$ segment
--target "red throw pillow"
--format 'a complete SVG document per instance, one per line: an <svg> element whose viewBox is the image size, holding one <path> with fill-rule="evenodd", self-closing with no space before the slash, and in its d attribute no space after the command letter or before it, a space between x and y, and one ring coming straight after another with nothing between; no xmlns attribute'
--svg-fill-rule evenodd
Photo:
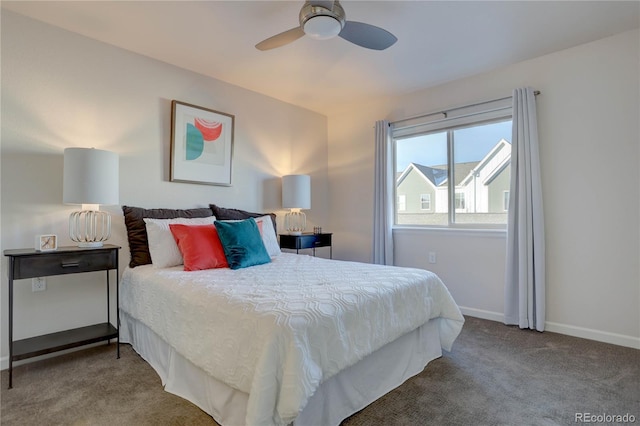
<svg viewBox="0 0 640 426"><path fill-rule="evenodd" d="M224 251L215 226L213 224L209 225L193 225L171 224L169 226L180 251L183 257L185 271L192 271L219 268L227 268L228 266Z"/></svg>

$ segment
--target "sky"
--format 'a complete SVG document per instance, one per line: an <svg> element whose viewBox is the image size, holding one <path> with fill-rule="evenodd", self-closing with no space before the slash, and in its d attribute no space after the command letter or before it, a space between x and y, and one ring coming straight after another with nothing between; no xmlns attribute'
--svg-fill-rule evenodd
<svg viewBox="0 0 640 426"><path fill-rule="evenodd" d="M511 132L512 123L508 121L454 130L454 155L456 163L478 161L482 159L502 138L510 142L512 137ZM411 162L427 166L442 165L447 164L447 144L446 131L438 133L398 140L396 142L396 171L403 171Z"/></svg>

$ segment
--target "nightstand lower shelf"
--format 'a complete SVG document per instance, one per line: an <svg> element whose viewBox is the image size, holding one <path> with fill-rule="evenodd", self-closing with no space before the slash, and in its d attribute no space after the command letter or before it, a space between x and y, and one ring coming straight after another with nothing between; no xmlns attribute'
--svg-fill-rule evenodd
<svg viewBox="0 0 640 426"><path fill-rule="evenodd" d="M82 327L20 340L13 342L13 352L12 359L15 361L42 355L71 348L107 340L118 338L118 331L111 323L101 323L93 325Z"/></svg>

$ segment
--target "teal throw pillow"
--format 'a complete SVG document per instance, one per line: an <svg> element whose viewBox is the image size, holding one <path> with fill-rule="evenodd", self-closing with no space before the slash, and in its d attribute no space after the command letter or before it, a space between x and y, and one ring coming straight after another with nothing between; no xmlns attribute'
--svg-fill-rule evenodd
<svg viewBox="0 0 640 426"><path fill-rule="evenodd" d="M272 261L264 245L258 225L254 219L250 218L245 220L229 222L219 221L214 221L228 264L231 269L238 269L268 263Z"/></svg>

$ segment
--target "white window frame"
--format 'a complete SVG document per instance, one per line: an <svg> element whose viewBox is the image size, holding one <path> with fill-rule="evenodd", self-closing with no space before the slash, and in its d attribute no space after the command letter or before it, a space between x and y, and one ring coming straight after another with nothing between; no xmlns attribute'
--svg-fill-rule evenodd
<svg viewBox="0 0 640 426"><path fill-rule="evenodd" d="M459 212L464 212L467 210L466 207L466 195L464 191L456 189L455 191L454 198L454 206L456 211ZM462 200L461 201L462 206L460 207L457 205L459 204L458 200Z"/></svg>
<svg viewBox="0 0 640 426"><path fill-rule="evenodd" d="M511 98L504 98L499 100L455 109L455 114L447 113L430 114L413 119L403 120L402 125L398 127L392 122L391 133L393 144L393 155L390 159L393 163L393 187L395 192L397 188L395 178L398 174L396 167L396 142L402 139L446 131L447 133L449 207L448 205L448 225L422 225L394 224L394 228L452 228L475 229L493 229L506 230L506 224L471 223L467 224L455 222L455 211L462 212L466 209L455 209L455 197L456 193L453 162L454 154L453 131L463 128L483 125L512 119ZM401 212L395 205L396 212ZM398 200L396 195L393 199Z"/></svg>
<svg viewBox="0 0 640 426"><path fill-rule="evenodd" d="M420 194L420 204L421 210L426 211L431 211L431 195L430 193L426 193L424 194ZM426 204L427 202L428 206L426 209L424 206L425 202Z"/></svg>
<svg viewBox="0 0 640 426"><path fill-rule="evenodd" d="M397 212L406 211L406 195L402 194L401 194L397 196Z"/></svg>
<svg viewBox="0 0 640 426"><path fill-rule="evenodd" d="M504 192L503 190L503 210L506 212L508 212L509 202L510 192L509 190L505 190Z"/></svg>

